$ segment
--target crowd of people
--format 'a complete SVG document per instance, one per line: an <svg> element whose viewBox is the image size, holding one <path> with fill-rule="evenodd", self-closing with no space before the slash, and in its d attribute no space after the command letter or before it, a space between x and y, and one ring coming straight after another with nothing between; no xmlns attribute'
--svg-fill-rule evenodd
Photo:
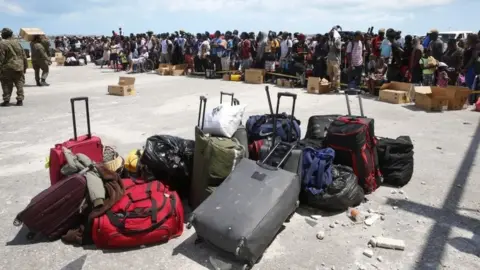
<svg viewBox="0 0 480 270"><path fill-rule="evenodd" d="M97 62L102 67L106 65L112 67L117 71L123 70L129 72L135 71L135 67L149 59L155 68L160 64L187 64L188 70L199 73L209 70L236 70L243 71L249 68L260 68L303 78L313 76L328 79L331 83L331 91L338 92L342 82L355 89L365 85L372 95L378 86L387 81L398 81L431 86L463 85L473 89L477 89L477 77L480 73L480 45L479 34L469 34L466 39L442 40L437 30L432 30L423 37L407 35L403 36L401 31L380 29L375 35L372 27L366 33L342 31L341 26L335 26L328 33L308 36L301 33L275 32L274 31L253 33L235 31L220 31L191 34L182 30L171 33L154 34L151 30L146 33L125 35L120 28L118 32L112 31L111 37L55 37L55 50L79 57L89 56L90 60ZM35 76L39 86L47 85L45 81L48 71L48 66L43 65L44 52L37 46L41 53L42 65L37 65ZM5 84L4 101L10 100L10 85ZM474 103L476 98L473 94L468 102ZM44 70L42 77L38 75L39 70ZM33 47L32 55L39 55ZM0 59L0 69L5 61ZM306 80L298 80L304 85Z"/></svg>

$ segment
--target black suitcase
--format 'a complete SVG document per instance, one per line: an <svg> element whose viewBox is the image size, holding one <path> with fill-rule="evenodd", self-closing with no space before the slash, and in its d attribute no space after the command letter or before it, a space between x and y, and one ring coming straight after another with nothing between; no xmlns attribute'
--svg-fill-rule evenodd
<svg viewBox="0 0 480 270"><path fill-rule="evenodd" d="M326 132L331 123L336 119L342 115L338 115L336 114L334 115L315 115L310 117L308 121L307 129L306 134L304 139L319 140L324 140L326 135Z"/></svg>
<svg viewBox="0 0 480 270"><path fill-rule="evenodd" d="M258 261L280 230L284 222L290 218L296 210L299 204L298 199L301 187L301 181L298 175L280 168L267 165L265 161L269 159L271 155L280 145L288 147L289 150L279 165L285 161L295 145L283 142L279 142L272 150L264 161L255 161L244 158L222 184L199 206L195 209L188 221L187 228L195 227L198 240L207 242L227 253L234 255L235 259L244 263L244 269L249 269Z"/></svg>
<svg viewBox="0 0 480 270"><path fill-rule="evenodd" d="M271 158L267 160L267 164L271 166L279 166L279 163L283 158L287 152L291 152L288 155L286 160L281 167L282 168L293 173L300 175L301 171L301 165L302 149L298 147L298 141L293 143L294 149L290 151L288 144L282 144L277 147L276 151L273 151ZM280 142L280 138L277 138L277 122L274 117L273 126L273 133L272 137L264 140L263 144L260 149L259 154L260 160L264 160L271 151L273 146L277 146L276 142ZM280 100L282 96L288 97L292 97L293 101L292 106L292 111L290 116L291 122L295 121L294 115L297 95L292 93L286 92L281 92L277 94L277 101L276 112L273 116L279 115L279 110ZM272 107L269 92L267 87L266 90L270 108ZM289 127L293 128L293 124Z"/></svg>

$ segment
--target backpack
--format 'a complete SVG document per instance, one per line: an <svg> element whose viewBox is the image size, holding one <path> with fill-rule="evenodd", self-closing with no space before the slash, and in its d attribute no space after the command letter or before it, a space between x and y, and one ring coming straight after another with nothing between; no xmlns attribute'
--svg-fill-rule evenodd
<svg viewBox="0 0 480 270"><path fill-rule="evenodd" d="M270 114L264 115L258 115L250 116L247 121L246 126L247 131L248 139L250 143L254 141L259 140L265 139L271 137L273 133L273 127L274 115ZM301 136L300 121L295 118L293 122L295 126L291 127L292 123L289 116L285 113L283 113L276 116L277 126L277 136L280 137L281 141L288 142L293 142L298 140Z"/></svg>
<svg viewBox="0 0 480 270"><path fill-rule="evenodd" d="M377 150L380 170L382 173L384 179L384 183L395 186L404 186L411 180L414 169L414 148L410 136L401 136L396 139L384 138L378 138L378 145Z"/></svg>
<svg viewBox="0 0 480 270"><path fill-rule="evenodd" d="M332 166L335 155L335 151L333 149L329 148L318 150L308 147L303 150L302 171L302 183L304 191L311 194L315 195L323 193L326 187L332 183Z"/></svg>

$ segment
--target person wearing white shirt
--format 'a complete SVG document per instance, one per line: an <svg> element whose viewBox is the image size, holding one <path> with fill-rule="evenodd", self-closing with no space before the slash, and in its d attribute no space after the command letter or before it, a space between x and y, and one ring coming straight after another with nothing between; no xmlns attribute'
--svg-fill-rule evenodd
<svg viewBox="0 0 480 270"><path fill-rule="evenodd" d="M292 50L293 44L292 40L288 38L288 33L284 32L286 33L283 33L283 39L281 43L280 44L280 67L282 68L283 72L288 72L288 58L290 55Z"/></svg>
<svg viewBox="0 0 480 270"><path fill-rule="evenodd" d="M133 72L133 67L134 65L143 63L149 58L149 54L147 49L145 48L143 48L139 57L135 59L132 59L132 61L130 63L129 71L127 72Z"/></svg>
<svg viewBox="0 0 480 270"><path fill-rule="evenodd" d="M172 42L169 38L168 40L168 36L164 36L161 43L161 51L160 62L166 64L170 64L171 60L171 54Z"/></svg>

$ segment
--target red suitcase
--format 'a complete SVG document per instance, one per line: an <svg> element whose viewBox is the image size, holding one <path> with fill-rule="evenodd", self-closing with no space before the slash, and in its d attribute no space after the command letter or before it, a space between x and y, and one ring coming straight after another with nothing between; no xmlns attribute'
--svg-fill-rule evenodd
<svg viewBox="0 0 480 270"><path fill-rule="evenodd" d="M178 195L175 191L171 191L159 181L155 180L145 183L138 180L126 179L122 179L125 189L125 195L116 203L103 215L94 219L92 226L92 240L98 248L129 248L166 242L171 239L179 236L183 233L184 227L184 213L182 203Z"/></svg>
<svg viewBox="0 0 480 270"><path fill-rule="evenodd" d="M51 185L53 185L63 178L60 171L61 168L66 162L62 149L63 146L69 149L75 154L81 153L86 155L94 162L103 162L103 147L100 137L92 136L91 132L88 97L71 98L71 105L73 124L74 138L60 144L56 144L55 147L50 149L49 168ZM77 101L85 101L88 133L85 135L77 137L76 119L75 112L75 107L74 103Z"/></svg>

